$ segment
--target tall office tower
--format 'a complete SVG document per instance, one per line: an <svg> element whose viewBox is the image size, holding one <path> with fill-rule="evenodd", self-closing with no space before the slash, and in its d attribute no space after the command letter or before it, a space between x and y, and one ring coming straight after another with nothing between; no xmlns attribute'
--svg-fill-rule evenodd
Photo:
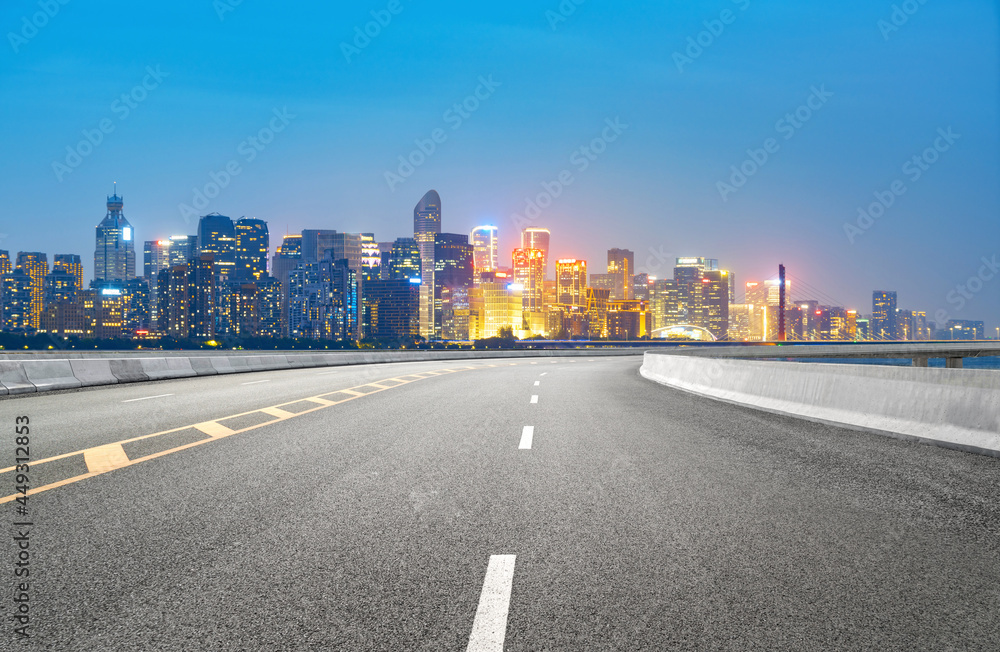
<svg viewBox="0 0 1000 652"><path fill-rule="evenodd" d="M233 280L241 282L256 281L267 274L267 266L270 249L269 233L267 223L262 220L243 217L234 224L235 236L235 271Z"/></svg>
<svg viewBox="0 0 1000 652"><path fill-rule="evenodd" d="M704 267L697 264L687 264L683 262L693 259L678 259L678 263L674 270L674 284L677 291L678 310L684 323L686 324L704 327L706 322L703 303L704 296L703 289Z"/></svg>
<svg viewBox="0 0 1000 652"><path fill-rule="evenodd" d="M897 293L893 291L874 291L872 315L870 326L871 331L870 335L872 340L894 340L898 339L896 319L897 305Z"/></svg>
<svg viewBox="0 0 1000 652"><path fill-rule="evenodd" d="M107 215L96 228L96 245L94 257L95 264L94 277L96 281L126 281L135 277L136 265L133 228L123 214L123 198L115 194L107 199Z"/></svg>
<svg viewBox="0 0 1000 652"><path fill-rule="evenodd" d="M381 250L380 245L376 241L373 233L362 233L360 242L361 246L361 272L363 281L378 280L381 276Z"/></svg>
<svg viewBox="0 0 1000 652"><path fill-rule="evenodd" d="M215 274L220 278L226 280L232 279L236 269L236 242L235 227L230 217L214 213L200 218L198 232L198 248L201 255L209 254L213 256Z"/></svg>
<svg viewBox="0 0 1000 652"><path fill-rule="evenodd" d="M155 241L145 241L143 249L143 276L148 279L157 279L159 272L171 266L170 255L170 240L157 240Z"/></svg>
<svg viewBox="0 0 1000 652"><path fill-rule="evenodd" d="M31 278L31 297L28 318L29 327L36 329L40 327L40 320L44 305L44 280L49 272L47 254L39 252L19 252L17 256L16 269L24 271Z"/></svg>
<svg viewBox="0 0 1000 652"><path fill-rule="evenodd" d="M420 249L416 240L411 238L399 238L392 245L388 261L388 267L386 280L408 280L421 278L421 262Z"/></svg>
<svg viewBox="0 0 1000 652"><path fill-rule="evenodd" d="M407 278L397 280L375 280L365 283L363 289L363 330L365 338L387 340L416 338L419 334L419 283L412 282Z"/></svg>
<svg viewBox="0 0 1000 652"><path fill-rule="evenodd" d="M53 269L59 269L71 275L74 279L77 289L83 289L83 270L81 256L74 254L56 254L54 257Z"/></svg>
<svg viewBox="0 0 1000 652"><path fill-rule="evenodd" d="M182 265L199 255L198 240L197 235L178 235L169 237L170 266Z"/></svg>
<svg viewBox="0 0 1000 652"><path fill-rule="evenodd" d="M456 332L464 329L456 326L456 311L468 310L467 290L473 285L474 269L474 246L469 243L468 236L460 234L439 233L435 235L434 264L435 339L467 339Z"/></svg>
<svg viewBox="0 0 1000 652"><path fill-rule="evenodd" d="M631 300L633 296L632 278L634 273L634 252L626 249L613 248L607 251L607 273L614 277L614 287L611 293L611 300Z"/></svg>
<svg viewBox="0 0 1000 652"><path fill-rule="evenodd" d="M589 275L589 287L605 289L612 293L615 288L615 275L609 274L599 274L593 273Z"/></svg>
<svg viewBox="0 0 1000 652"><path fill-rule="evenodd" d="M586 307L587 270L587 264L585 260L571 259L559 259L556 264L557 298L557 303L564 305Z"/></svg>
<svg viewBox="0 0 1000 652"><path fill-rule="evenodd" d="M522 231L521 238L521 249L535 249L543 252L542 266L543 280L548 278L548 263L550 247L550 230L538 227L527 227Z"/></svg>
<svg viewBox="0 0 1000 652"><path fill-rule="evenodd" d="M653 337L659 337L655 332L683 322L679 316L674 314L678 303L676 290L672 279L657 279L652 283L650 301L650 310L652 314L652 321Z"/></svg>
<svg viewBox="0 0 1000 652"><path fill-rule="evenodd" d="M730 304L729 309L729 326L727 340L735 342L746 342L751 340L751 323L752 313L750 304Z"/></svg>
<svg viewBox="0 0 1000 652"><path fill-rule="evenodd" d="M896 309L896 323L897 339L905 341L915 340L916 322L913 311Z"/></svg>
<svg viewBox="0 0 1000 652"><path fill-rule="evenodd" d="M477 226L470 234L470 240L474 248L474 281L478 282L480 273L493 271L497 269L499 265L498 229L497 226Z"/></svg>
<svg viewBox="0 0 1000 652"><path fill-rule="evenodd" d="M31 315L33 292L33 280L27 272L21 269L16 269L0 277L1 286L0 293L3 297L3 320L2 327L4 331L23 331L31 328Z"/></svg>
<svg viewBox="0 0 1000 652"><path fill-rule="evenodd" d="M266 276L255 282L257 289L258 336L272 339L281 337L282 331L282 286L279 280L270 276Z"/></svg>
<svg viewBox="0 0 1000 652"><path fill-rule="evenodd" d="M273 276L280 284L280 304L281 336L288 336L289 300L289 274L299 263L303 262L303 237L300 233L295 235L285 235L275 254L272 259L271 272Z"/></svg>
<svg viewBox="0 0 1000 652"><path fill-rule="evenodd" d="M213 253L203 253L191 260L188 265L188 316L188 337L201 339L214 337L216 316L215 303L215 279L220 273L216 267Z"/></svg>
<svg viewBox="0 0 1000 652"><path fill-rule="evenodd" d="M54 267L50 273L46 275L44 284L43 309L47 309L51 304L63 301L70 301L75 297L78 290L75 277L63 269Z"/></svg>
<svg viewBox="0 0 1000 652"><path fill-rule="evenodd" d="M10 257L9 252L5 250L0 250L0 275L10 274L13 270L13 266Z"/></svg>
<svg viewBox="0 0 1000 652"><path fill-rule="evenodd" d="M703 272L702 281L702 301L703 323L697 324L709 330L718 340L727 340L729 328L729 305L730 287L728 272L719 270Z"/></svg>
<svg viewBox="0 0 1000 652"><path fill-rule="evenodd" d="M327 253L334 248L334 236L338 233L334 230L318 230L308 229L301 232L301 256L304 261L309 262L317 262L328 258Z"/></svg>
<svg viewBox="0 0 1000 652"><path fill-rule="evenodd" d="M346 259L335 261L325 259L317 262L302 261L289 273L289 333L291 337L322 340L344 340L354 338L357 330L358 298L357 273L350 267Z"/></svg>
<svg viewBox="0 0 1000 652"><path fill-rule="evenodd" d="M642 274L637 274L632 277L632 286L633 298L637 300L650 301L651 283L648 273L640 273Z"/></svg>
<svg viewBox="0 0 1000 652"><path fill-rule="evenodd" d="M440 196L434 189L425 194L414 210L414 238L418 244L421 261L420 324L420 335L429 340L435 337L435 282L434 275L435 261L434 254L436 234L441 233L442 211Z"/></svg>
<svg viewBox="0 0 1000 652"><path fill-rule="evenodd" d="M819 318L822 314L818 300L800 300L795 303L801 311L801 318L799 326L801 334L801 339L805 341L815 341L820 339L819 334Z"/></svg>
<svg viewBox="0 0 1000 652"><path fill-rule="evenodd" d="M544 271L545 253L538 249L522 249L514 249L512 256L514 282L523 286L523 310L527 312L540 313L543 308L544 282Z"/></svg>

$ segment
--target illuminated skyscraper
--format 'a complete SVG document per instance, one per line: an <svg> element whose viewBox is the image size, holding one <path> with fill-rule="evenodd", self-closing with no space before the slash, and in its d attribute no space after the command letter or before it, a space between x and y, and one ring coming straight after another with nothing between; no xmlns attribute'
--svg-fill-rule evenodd
<svg viewBox="0 0 1000 652"><path fill-rule="evenodd" d="M874 291L872 316L870 326L872 340L898 340L897 325L897 293L893 291Z"/></svg>
<svg viewBox="0 0 1000 652"><path fill-rule="evenodd" d="M13 266L10 257L9 252L5 250L0 250L0 276L11 273L13 270Z"/></svg>
<svg viewBox="0 0 1000 652"><path fill-rule="evenodd" d="M399 238L393 243L388 260L388 268L385 280L403 280L420 279L422 271L420 249L415 239L411 238Z"/></svg>
<svg viewBox="0 0 1000 652"><path fill-rule="evenodd" d="M556 262L557 302L563 305L586 307L587 269L587 264L585 260L571 259L561 259Z"/></svg>
<svg viewBox="0 0 1000 652"><path fill-rule="evenodd" d="M421 261L420 318L420 335L429 341L435 337L435 281L434 277L435 261L435 235L441 232L442 210L440 195L434 190L430 190L414 208L414 238L418 245Z"/></svg>
<svg viewBox="0 0 1000 652"><path fill-rule="evenodd" d="M3 298L3 319L2 328L6 331L23 331L31 328L31 314L33 287L32 279L23 269L17 269L0 277L0 294Z"/></svg>
<svg viewBox="0 0 1000 652"><path fill-rule="evenodd" d="M703 272L702 282L702 302L703 323L696 324L710 331L719 340L727 340L729 328L729 306L730 286L728 272L719 270Z"/></svg>
<svg viewBox="0 0 1000 652"><path fill-rule="evenodd" d="M80 290L84 289L83 282L83 270L81 256L74 254L56 254L54 257L53 271L57 269L64 271L72 276L74 280L76 288Z"/></svg>
<svg viewBox="0 0 1000 652"><path fill-rule="evenodd" d="M521 249L535 249L543 252L542 265L543 280L548 277L548 263L550 248L550 230L538 227L527 227L522 231L521 240Z"/></svg>
<svg viewBox="0 0 1000 652"><path fill-rule="evenodd" d="M363 289L363 330L365 338L384 339L416 338L419 334L419 284L406 279L397 280L376 280L365 282Z"/></svg>
<svg viewBox="0 0 1000 652"><path fill-rule="evenodd" d="M270 251L268 224L262 220L244 217L239 219L235 224L235 261L236 265L233 280L243 282L248 282L258 280L267 274L267 264Z"/></svg>
<svg viewBox="0 0 1000 652"><path fill-rule="evenodd" d="M45 277L45 282L43 303L45 308L54 303L62 301L71 301L76 295L78 290L75 277L61 268L53 267L52 271Z"/></svg>
<svg viewBox="0 0 1000 652"><path fill-rule="evenodd" d="M523 285L523 311L528 312L541 312L543 307L544 281L544 265L545 255L543 251L536 249L514 249L512 256L514 282Z"/></svg>
<svg viewBox="0 0 1000 652"><path fill-rule="evenodd" d="M474 265L474 249L467 236L462 234L437 233L435 237L435 264L434 268L435 292L435 339L463 339L467 338L467 327L465 327L466 338L456 335L454 325L456 317L455 310L468 310L468 299L467 290L473 285Z"/></svg>
<svg viewBox="0 0 1000 652"><path fill-rule="evenodd" d="M29 327L37 330L40 326L40 320L44 305L44 282L49 270L47 254L38 252L18 252L16 269L24 272L31 278L31 295L27 321Z"/></svg>
<svg viewBox="0 0 1000 652"><path fill-rule="evenodd" d="M211 254L214 262L214 271L216 275L224 280L232 279L236 268L236 243L235 226L230 218L216 213L201 217L199 222L198 237L199 254Z"/></svg>
<svg viewBox="0 0 1000 652"><path fill-rule="evenodd" d="M136 266L133 228L123 214L123 198L115 194L107 199L107 215L96 228L96 240L94 277L96 281L128 281L135 277Z"/></svg>
<svg viewBox="0 0 1000 652"><path fill-rule="evenodd" d="M373 233L362 233L360 241L361 251L361 273L363 281L375 280L380 278L381 274L381 254L379 245L376 241Z"/></svg>
<svg viewBox="0 0 1000 652"><path fill-rule="evenodd" d="M613 277L614 283L611 294L611 300L631 300L633 296L632 280L634 273L634 252L626 249L613 248L607 251L607 273Z"/></svg>
<svg viewBox="0 0 1000 652"><path fill-rule="evenodd" d="M497 270L499 263L498 230L496 226L478 226L470 233L470 241L474 248L474 280L478 281L479 273Z"/></svg>

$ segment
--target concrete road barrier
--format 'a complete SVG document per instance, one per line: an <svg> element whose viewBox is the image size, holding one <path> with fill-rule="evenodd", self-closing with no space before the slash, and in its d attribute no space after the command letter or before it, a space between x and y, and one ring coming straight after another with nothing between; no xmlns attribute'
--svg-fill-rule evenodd
<svg viewBox="0 0 1000 652"><path fill-rule="evenodd" d="M23 363L27 378L35 387L37 391L80 388L83 383L75 377L73 369L68 360L31 360Z"/></svg>
<svg viewBox="0 0 1000 652"><path fill-rule="evenodd" d="M26 373L22 364L16 362L0 361L0 384L3 388L3 394L18 394L36 392L35 386L28 379Z"/></svg>
<svg viewBox="0 0 1000 652"><path fill-rule="evenodd" d="M69 363L72 371L72 375L80 382L82 386L89 386L113 384L117 384L119 381L116 375L112 372L110 359L85 359L83 360L70 360Z"/></svg>
<svg viewBox="0 0 1000 652"><path fill-rule="evenodd" d="M164 358L140 358L142 366L144 372L150 380L157 380L190 377L197 375L192 366L189 358Z"/></svg>
<svg viewBox="0 0 1000 652"><path fill-rule="evenodd" d="M807 363L706 358L646 352L641 370L644 377L668 386L720 400L781 414L979 453L1000 456L1000 371L867 365Z"/></svg>
<svg viewBox="0 0 1000 652"><path fill-rule="evenodd" d="M406 362L450 361L499 358L600 357L605 356L642 355L641 349L622 349L465 351L376 351L339 351L303 353L292 352L271 354L232 352L221 353L199 352L183 355L178 352L96 352L92 354L28 353L12 358L0 358L0 396L53 390L211 375L284 369Z"/></svg>

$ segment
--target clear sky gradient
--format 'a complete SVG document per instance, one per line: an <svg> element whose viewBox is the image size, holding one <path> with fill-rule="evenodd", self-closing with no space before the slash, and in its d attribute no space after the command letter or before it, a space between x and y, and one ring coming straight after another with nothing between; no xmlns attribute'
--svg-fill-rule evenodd
<svg viewBox="0 0 1000 652"><path fill-rule="evenodd" d="M441 192L444 231L464 233L485 222L500 226L503 255L508 257L530 198L545 205L532 223L552 229L552 256L587 258L592 271L604 272L607 248L632 248L639 270L668 277L674 256L716 257L742 281L774 277L779 261L813 290L792 295L870 311L872 289L896 289L902 309L944 310L950 318L1000 322L1000 274L951 296L1000 252L999 49L997 3L986 0L846 0L830 2L739 0L632 2L581 0L494 3L385 1L312 4L230 0L166 3L37 1L4 3L0 9L0 87L3 139L0 249L81 254L90 278L95 230L114 180L125 198L125 211L140 241L196 231L187 209L266 219L275 245L283 234L310 227L373 232L381 242L412 234L412 208L429 188ZM850 238L845 231L877 197L889 206ZM435 150L410 171L399 161L420 148ZM762 155L741 186L732 169ZM937 144L932 163L911 161ZM197 190L215 197L196 205Z"/></svg>

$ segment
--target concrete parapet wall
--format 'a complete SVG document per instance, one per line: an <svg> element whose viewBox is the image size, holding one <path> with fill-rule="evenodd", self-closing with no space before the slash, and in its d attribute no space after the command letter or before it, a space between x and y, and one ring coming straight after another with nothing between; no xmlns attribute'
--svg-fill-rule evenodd
<svg viewBox="0 0 1000 652"><path fill-rule="evenodd" d="M992 371L867 365L753 361L656 354L647 351L641 371L643 377L668 386L716 399L777 413L975 452L1000 456L1000 372Z"/></svg>
<svg viewBox="0 0 1000 652"><path fill-rule="evenodd" d="M447 361L498 358L587 357L631 355L638 356L643 352L637 349L586 349L582 350L496 351L375 351L312 353L263 353L259 352L219 355L162 355L157 352L130 353L117 355L104 353L88 357L84 354L62 356L58 354L26 355L0 360L0 396L90 386L271 370L388 363L393 362Z"/></svg>

